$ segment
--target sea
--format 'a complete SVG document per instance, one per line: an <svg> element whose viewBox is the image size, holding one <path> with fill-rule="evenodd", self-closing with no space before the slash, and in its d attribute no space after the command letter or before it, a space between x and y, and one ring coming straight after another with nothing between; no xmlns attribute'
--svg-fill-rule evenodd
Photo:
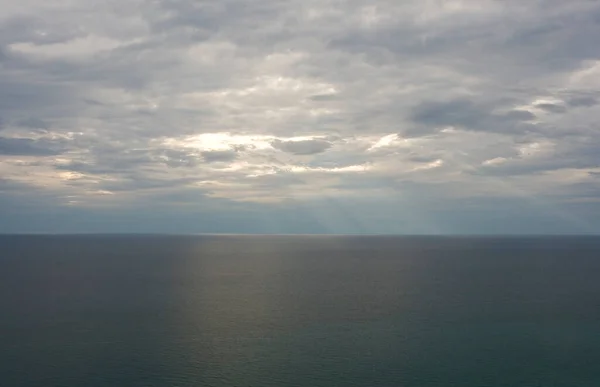
<svg viewBox="0 0 600 387"><path fill-rule="evenodd" d="M139 235L0 235L0 387L200 386L205 387L355 387L600 387L600 237L574 237L290 236L199 235L195 236Z"/></svg>

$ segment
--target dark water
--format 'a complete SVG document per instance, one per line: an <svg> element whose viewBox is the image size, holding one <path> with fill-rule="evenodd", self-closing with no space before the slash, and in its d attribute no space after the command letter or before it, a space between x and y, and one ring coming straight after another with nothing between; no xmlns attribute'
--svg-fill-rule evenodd
<svg viewBox="0 0 600 387"><path fill-rule="evenodd" d="M4 236L0 240L0 386L311 386L362 386L553 387L600 386L600 238L481 238L291 237L23 236Z"/></svg>

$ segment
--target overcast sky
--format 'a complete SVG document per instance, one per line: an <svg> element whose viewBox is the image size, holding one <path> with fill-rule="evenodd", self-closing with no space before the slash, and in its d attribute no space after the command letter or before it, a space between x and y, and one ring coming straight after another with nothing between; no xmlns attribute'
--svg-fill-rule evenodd
<svg viewBox="0 0 600 387"><path fill-rule="evenodd" d="M600 1L590 0L141 0L0 0L0 232L75 232L436 233L599 233L600 229Z"/></svg>

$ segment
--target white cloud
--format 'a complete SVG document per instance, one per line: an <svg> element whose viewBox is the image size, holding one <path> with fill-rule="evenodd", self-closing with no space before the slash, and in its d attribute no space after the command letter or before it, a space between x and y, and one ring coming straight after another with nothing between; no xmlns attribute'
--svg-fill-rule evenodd
<svg viewBox="0 0 600 387"><path fill-rule="evenodd" d="M482 165L487 166L499 165L500 164L506 163L509 159L508 159L504 157L495 157L495 158L487 160L485 160L482 164Z"/></svg>
<svg viewBox="0 0 600 387"><path fill-rule="evenodd" d="M374 150L378 148L390 146L392 144L397 140L399 136L396 134L391 134L382 137L374 144L368 149L370 151Z"/></svg>

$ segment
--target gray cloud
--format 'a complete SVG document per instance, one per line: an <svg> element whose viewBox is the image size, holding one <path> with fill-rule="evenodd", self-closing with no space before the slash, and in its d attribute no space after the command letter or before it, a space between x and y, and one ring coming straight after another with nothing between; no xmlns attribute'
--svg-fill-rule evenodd
<svg viewBox="0 0 600 387"><path fill-rule="evenodd" d="M577 96L579 97L574 97L568 100L568 102L569 106L574 107L589 107L593 106L598 105L599 102L597 98L592 96Z"/></svg>
<svg viewBox="0 0 600 387"><path fill-rule="evenodd" d="M64 150L61 145L51 141L37 140L22 138L6 138L0 137L0 155L17 155L30 156L44 156L57 155L63 152Z"/></svg>
<svg viewBox="0 0 600 387"><path fill-rule="evenodd" d="M420 104L415 108L411 114L411 120L420 126L406 133L415 134L426 133L442 129L449 126L478 131L489 131L510 132L531 130L531 126L522 124L535 118L533 114L527 111L511 111L504 113L493 113L489 111L490 107L483 104L477 104L472 101L464 99L458 99L447 101L427 101Z"/></svg>
<svg viewBox="0 0 600 387"><path fill-rule="evenodd" d="M30 117L25 119L20 120L16 123L17 125L22 127L34 129L48 129L49 125L45 122L44 121L34 117Z"/></svg>
<svg viewBox="0 0 600 387"><path fill-rule="evenodd" d="M315 139L311 140L304 140L286 141L276 140L272 142L272 146L283 151L297 155L310 155L320 153L325 151L333 145L330 142L322 140Z"/></svg>
<svg viewBox="0 0 600 387"><path fill-rule="evenodd" d="M205 161L209 163L218 162L228 162L232 161L236 159L238 155L235 150L227 150L223 151L206 151L202 152L202 156Z"/></svg>
<svg viewBox="0 0 600 387"><path fill-rule="evenodd" d="M337 97L333 94L316 94L318 95L313 95L308 98L313 101L332 101L337 99Z"/></svg>
<svg viewBox="0 0 600 387"><path fill-rule="evenodd" d="M567 109L566 107L562 105L550 103L541 103L535 105L536 107L544 110L548 112L555 113L559 114L564 113L568 110Z"/></svg>

